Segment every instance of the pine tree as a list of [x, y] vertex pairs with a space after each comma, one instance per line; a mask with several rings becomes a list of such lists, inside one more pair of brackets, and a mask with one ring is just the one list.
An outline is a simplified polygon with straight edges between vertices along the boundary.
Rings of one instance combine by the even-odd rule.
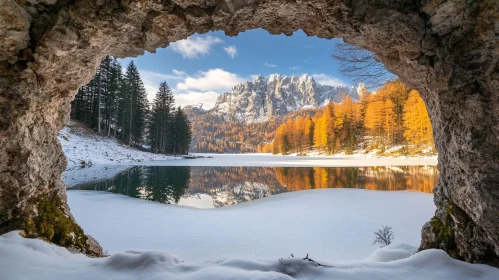
[[188, 154], [190, 145], [192, 140], [191, 124], [186, 115], [179, 106], [175, 113], [173, 131], [173, 152], [175, 155], [180, 154]]
[[174, 99], [173, 94], [165, 81], [160, 84], [159, 89], [153, 102], [148, 129], [149, 127], [149, 142], [153, 152], [164, 153], [172, 153], [174, 149], [174, 140], [172, 134], [174, 123]]
[[[158, 93], [155, 99], [150, 113], [145, 89], [137, 69], [132, 60], [128, 66], [124, 76], [120, 64], [115, 58], [107, 56], [102, 62], [90, 83], [80, 88], [72, 104], [71, 117], [85, 123], [99, 132], [104, 134], [111, 135], [130, 145], [138, 146], [145, 142], [151, 143], [152, 151], [162, 153], [188, 153], [190, 143], [192, 136], [190, 125], [186, 115], [182, 110], [176, 111], [174, 107], [174, 97], [166, 82], [161, 83]], [[180, 132], [175, 132], [177, 126]]]
[[124, 135], [123, 140], [127, 142], [130, 145], [139, 146], [143, 141], [143, 139], [148, 111], [148, 107], [145, 88], [141, 79], [138, 71], [132, 60], [127, 68], [124, 79], [124, 99], [122, 105], [122, 109], [126, 112], [128, 116], [124, 116], [124, 123], [126, 122], [124, 129]]

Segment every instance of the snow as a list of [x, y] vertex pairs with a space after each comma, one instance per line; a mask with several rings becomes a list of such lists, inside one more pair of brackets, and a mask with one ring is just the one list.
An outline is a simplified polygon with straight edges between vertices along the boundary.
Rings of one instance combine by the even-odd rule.
[[58, 137], [68, 161], [68, 170], [82, 165], [83, 160], [85, 165], [104, 164], [113, 164], [126, 163], [155, 160], [168, 160], [175, 159], [175, 157], [156, 154], [137, 150], [126, 146], [120, 143], [114, 137], [101, 136], [87, 128], [74, 122], [69, 122], [60, 132]]
[[96, 165], [88, 166], [84, 168], [77, 166], [72, 166], [67, 169], [62, 175], [62, 179], [68, 188], [70, 188], [76, 185], [92, 181], [93, 182], [97, 182], [113, 178], [118, 174], [132, 167], [128, 166], [130, 165], [117, 164], [113, 165]]
[[428, 165], [437, 166], [437, 161], [436, 157], [401, 158], [373, 157], [363, 157], [360, 155], [312, 156], [298, 156], [290, 155], [286, 156], [267, 154], [197, 154], [208, 158], [171, 160], [165, 161], [160, 160], [154, 161], [146, 161], [137, 163], [133, 165], [173, 166], [262, 166], [266, 167], [270, 166], [277, 167], [348, 167], [375, 166], [421, 166]]
[[300, 257], [310, 253], [313, 258], [332, 261], [360, 259], [366, 258], [377, 246], [373, 245], [375, 231], [383, 225], [391, 226], [395, 234], [395, 242], [408, 244], [414, 247], [419, 247], [421, 226], [432, 217], [435, 210], [431, 194], [401, 191], [394, 192], [372, 191], [352, 189], [321, 189], [281, 194], [245, 203], [220, 208], [205, 210], [182, 206], [156, 203], [105, 192], [87, 191], [67, 191], [68, 202], [74, 217], [86, 232], [96, 238], [107, 251], [114, 253], [129, 249], [148, 250], [163, 250], [190, 261], [201, 261], [225, 258], [275, 259], [288, 256], [291, 252]]
[[[258, 122], [268, 120], [271, 112], [273, 117], [281, 117], [289, 113], [300, 109], [305, 106], [320, 107], [319, 104], [324, 104], [324, 100], [328, 99], [332, 101], [341, 102], [344, 93], [350, 96], [354, 99], [357, 99], [357, 92], [355, 87], [323, 85], [316, 82], [313, 77], [306, 74], [299, 76], [288, 76], [277, 74], [271, 74], [269, 77], [257, 76], [253, 82], [248, 82], [234, 86], [231, 92], [219, 96], [214, 106], [208, 113], [209, 114], [227, 117], [229, 112], [228, 108], [232, 108], [231, 110], [237, 113], [232, 117], [237, 120], [245, 122]], [[292, 99], [295, 102], [289, 103]]]
[[196, 195], [185, 196], [179, 199], [178, 205], [188, 206], [191, 207], [203, 209], [209, 209], [214, 208], [214, 202], [213, 197], [207, 194], [194, 194]]
[[[397, 242], [415, 243], [417, 238], [407, 234], [431, 213], [431, 195], [403, 192], [382, 192], [355, 190], [314, 190], [277, 196], [224, 209], [210, 210], [195, 210], [190, 208], [147, 202], [114, 194], [77, 191], [68, 192], [70, 204], [78, 221], [109, 250], [113, 242], [120, 249], [106, 258], [89, 258], [83, 255], [71, 253], [65, 249], [36, 239], [24, 239], [16, 232], [10, 232], [0, 236], [0, 271], [2, 280], [34, 279], [41, 280], [64, 279], [81, 280], [95, 279], [115, 280], [150, 279], [217, 280], [232, 279], [265, 280], [316, 279], [365, 280], [397, 279], [426, 280], [455, 279], [490, 280], [499, 279], [499, 269], [490, 266], [465, 263], [451, 258], [442, 250], [427, 250], [414, 254], [416, 247]], [[380, 222], [389, 223], [394, 227], [396, 243], [363, 256], [365, 250], [358, 247], [365, 247], [372, 251], [372, 233]], [[121, 249], [125, 247], [142, 247], [151, 251]], [[313, 259], [324, 266], [303, 259], [307, 253]], [[174, 249], [183, 246], [182, 257]], [[347, 261], [353, 254], [359, 257], [354, 261]], [[203, 258], [192, 258], [193, 254], [202, 254]], [[286, 242], [284, 248], [277, 249]], [[295, 257], [287, 257], [293, 252]]]

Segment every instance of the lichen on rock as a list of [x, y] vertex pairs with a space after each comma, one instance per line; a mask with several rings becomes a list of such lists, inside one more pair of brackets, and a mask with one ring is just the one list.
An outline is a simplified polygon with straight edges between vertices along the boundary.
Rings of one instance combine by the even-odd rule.
[[90, 256], [102, 256], [102, 251], [100, 246], [96, 245], [94, 240], [85, 235], [83, 231], [74, 221], [72, 217], [65, 212], [65, 207], [60, 197], [50, 197], [46, 195], [42, 195], [32, 199], [29, 202], [36, 210], [37, 215], [33, 217], [26, 217], [23, 228], [21, 228], [25, 233], [25, 237], [30, 238], [40, 238], [44, 240], [67, 248], [71, 251], [84, 253]]
[[[481, 241], [481, 237], [484, 234], [468, 216], [465, 212], [452, 202], [449, 202], [445, 208], [445, 211], [440, 212], [444, 214], [442, 218], [435, 216], [423, 226], [422, 233], [422, 242], [419, 250], [430, 249], [441, 249], [446, 251], [451, 257], [472, 262], [489, 264], [495, 266], [499, 266], [499, 261], [494, 252], [493, 247], [485, 242]], [[470, 253], [470, 247], [473, 251]]]

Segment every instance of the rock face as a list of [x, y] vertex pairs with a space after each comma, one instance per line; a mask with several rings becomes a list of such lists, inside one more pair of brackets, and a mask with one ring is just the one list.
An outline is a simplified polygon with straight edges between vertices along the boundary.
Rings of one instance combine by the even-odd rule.
[[[60, 175], [65, 166], [65, 160], [56, 136], [69, 117], [70, 103], [78, 87], [89, 81], [99, 62], [106, 54], [120, 57], [135, 56], [184, 38], [196, 32], [204, 33], [210, 30], [223, 30], [230, 36], [249, 29], [262, 28], [273, 34], [290, 34], [301, 28], [307, 34], [325, 38], [342, 37], [345, 41], [373, 51], [379, 60], [405, 83], [419, 91], [426, 103], [432, 121], [436, 147], [439, 153], [440, 182], [435, 191], [435, 199], [438, 209], [434, 219], [424, 227], [422, 248], [437, 247], [449, 251], [453, 256], [467, 261], [488, 263], [499, 266], [499, 31], [499, 2], [495, 0], [470, 1], [460, 0], [312, 0], [308, 1], [270, 0], [257, 1], [249, 0], [97, 0], [79, 1], [57, 0], [2, 0], [0, 4], [0, 233], [19, 228], [35, 229], [34, 234], [42, 234], [39, 208], [46, 199], [61, 200], [60, 209], [69, 217]], [[33, 228], [30, 219], [39, 223]]]
[[[349, 96], [356, 101], [358, 97], [357, 91], [354, 87], [322, 85], [316, 82], [313, 77], [306, 74], [299, 77], [295, 76], [285, 76], [277, 74], [273, 74], [267, 77], [261, 75], [257, 76], [253, 82], [248, 82], [238, 85], [233, 88], [231, 93], [227, 93], [220, 95], [210, 113], [220, 116], [227, 120], [250, 122], [261, 121], [265, 121], [275, 117], [281, 117], [291, 112], [304, 108], [316, 108], [325, 105], [329, 102], [341, 102], [345, 97]], [[358, 88], [364, 88], [364, 84], [360, 84]]]

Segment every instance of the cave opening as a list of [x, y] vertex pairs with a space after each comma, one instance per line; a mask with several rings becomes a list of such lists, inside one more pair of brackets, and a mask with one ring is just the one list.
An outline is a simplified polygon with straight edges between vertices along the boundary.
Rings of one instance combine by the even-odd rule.
[[[410, 87], [418, 90], [426, 105], [433, 125], [436, 149], [439, 153], [440, 180], [435, 190], [436, 215], [424, 228], [422, 248], [443, 248], [454, 258], [499, 266], [498, 208], [499, 162], [499, 100], [497, 90], [499, 86], [497, 20], [499, 13], [496, 0], [468, 3], [449, 1], [390, 1], [372, 2], [316, 1], [308, 2], [278, 1], [260, 2], [246, 1], [79, 1], [72, 3], [61, 1], [19, 2], [11, 0], [2, 4], [3, 39], [0, 45], [0, 106], [2, 114], [0, 121], [0, 184], [0, 233], [21, 228], [36, 235], [37, 228], [33, 221], [42, 220], [49, 229], [45, 234], [52, 235], [69, 227], [80, 234], [73, 242], [63, 236], [56, 238], [61, 245], [78, 245], [84, 252], [89, 248], [82, 231], [72, 220], [66, 202], [65, 187], [59, 177], [67, 165], [56, 135], [69, 118], [70, 104], [78, 88], [90, 81], [101, 59], [107, 55], [122, 57], [135, 56], [185, 38], [195, 33], [205, 33], [211, 30], [221, 30], [232, 36], [249, 29], [262, 28], [273, 34], [289, 35], [301, 28], [307, 35], [330, 39], [337, 37], [373, 52], [384, 65]], [[50, 216], [70, 217], [55, 221]]]

